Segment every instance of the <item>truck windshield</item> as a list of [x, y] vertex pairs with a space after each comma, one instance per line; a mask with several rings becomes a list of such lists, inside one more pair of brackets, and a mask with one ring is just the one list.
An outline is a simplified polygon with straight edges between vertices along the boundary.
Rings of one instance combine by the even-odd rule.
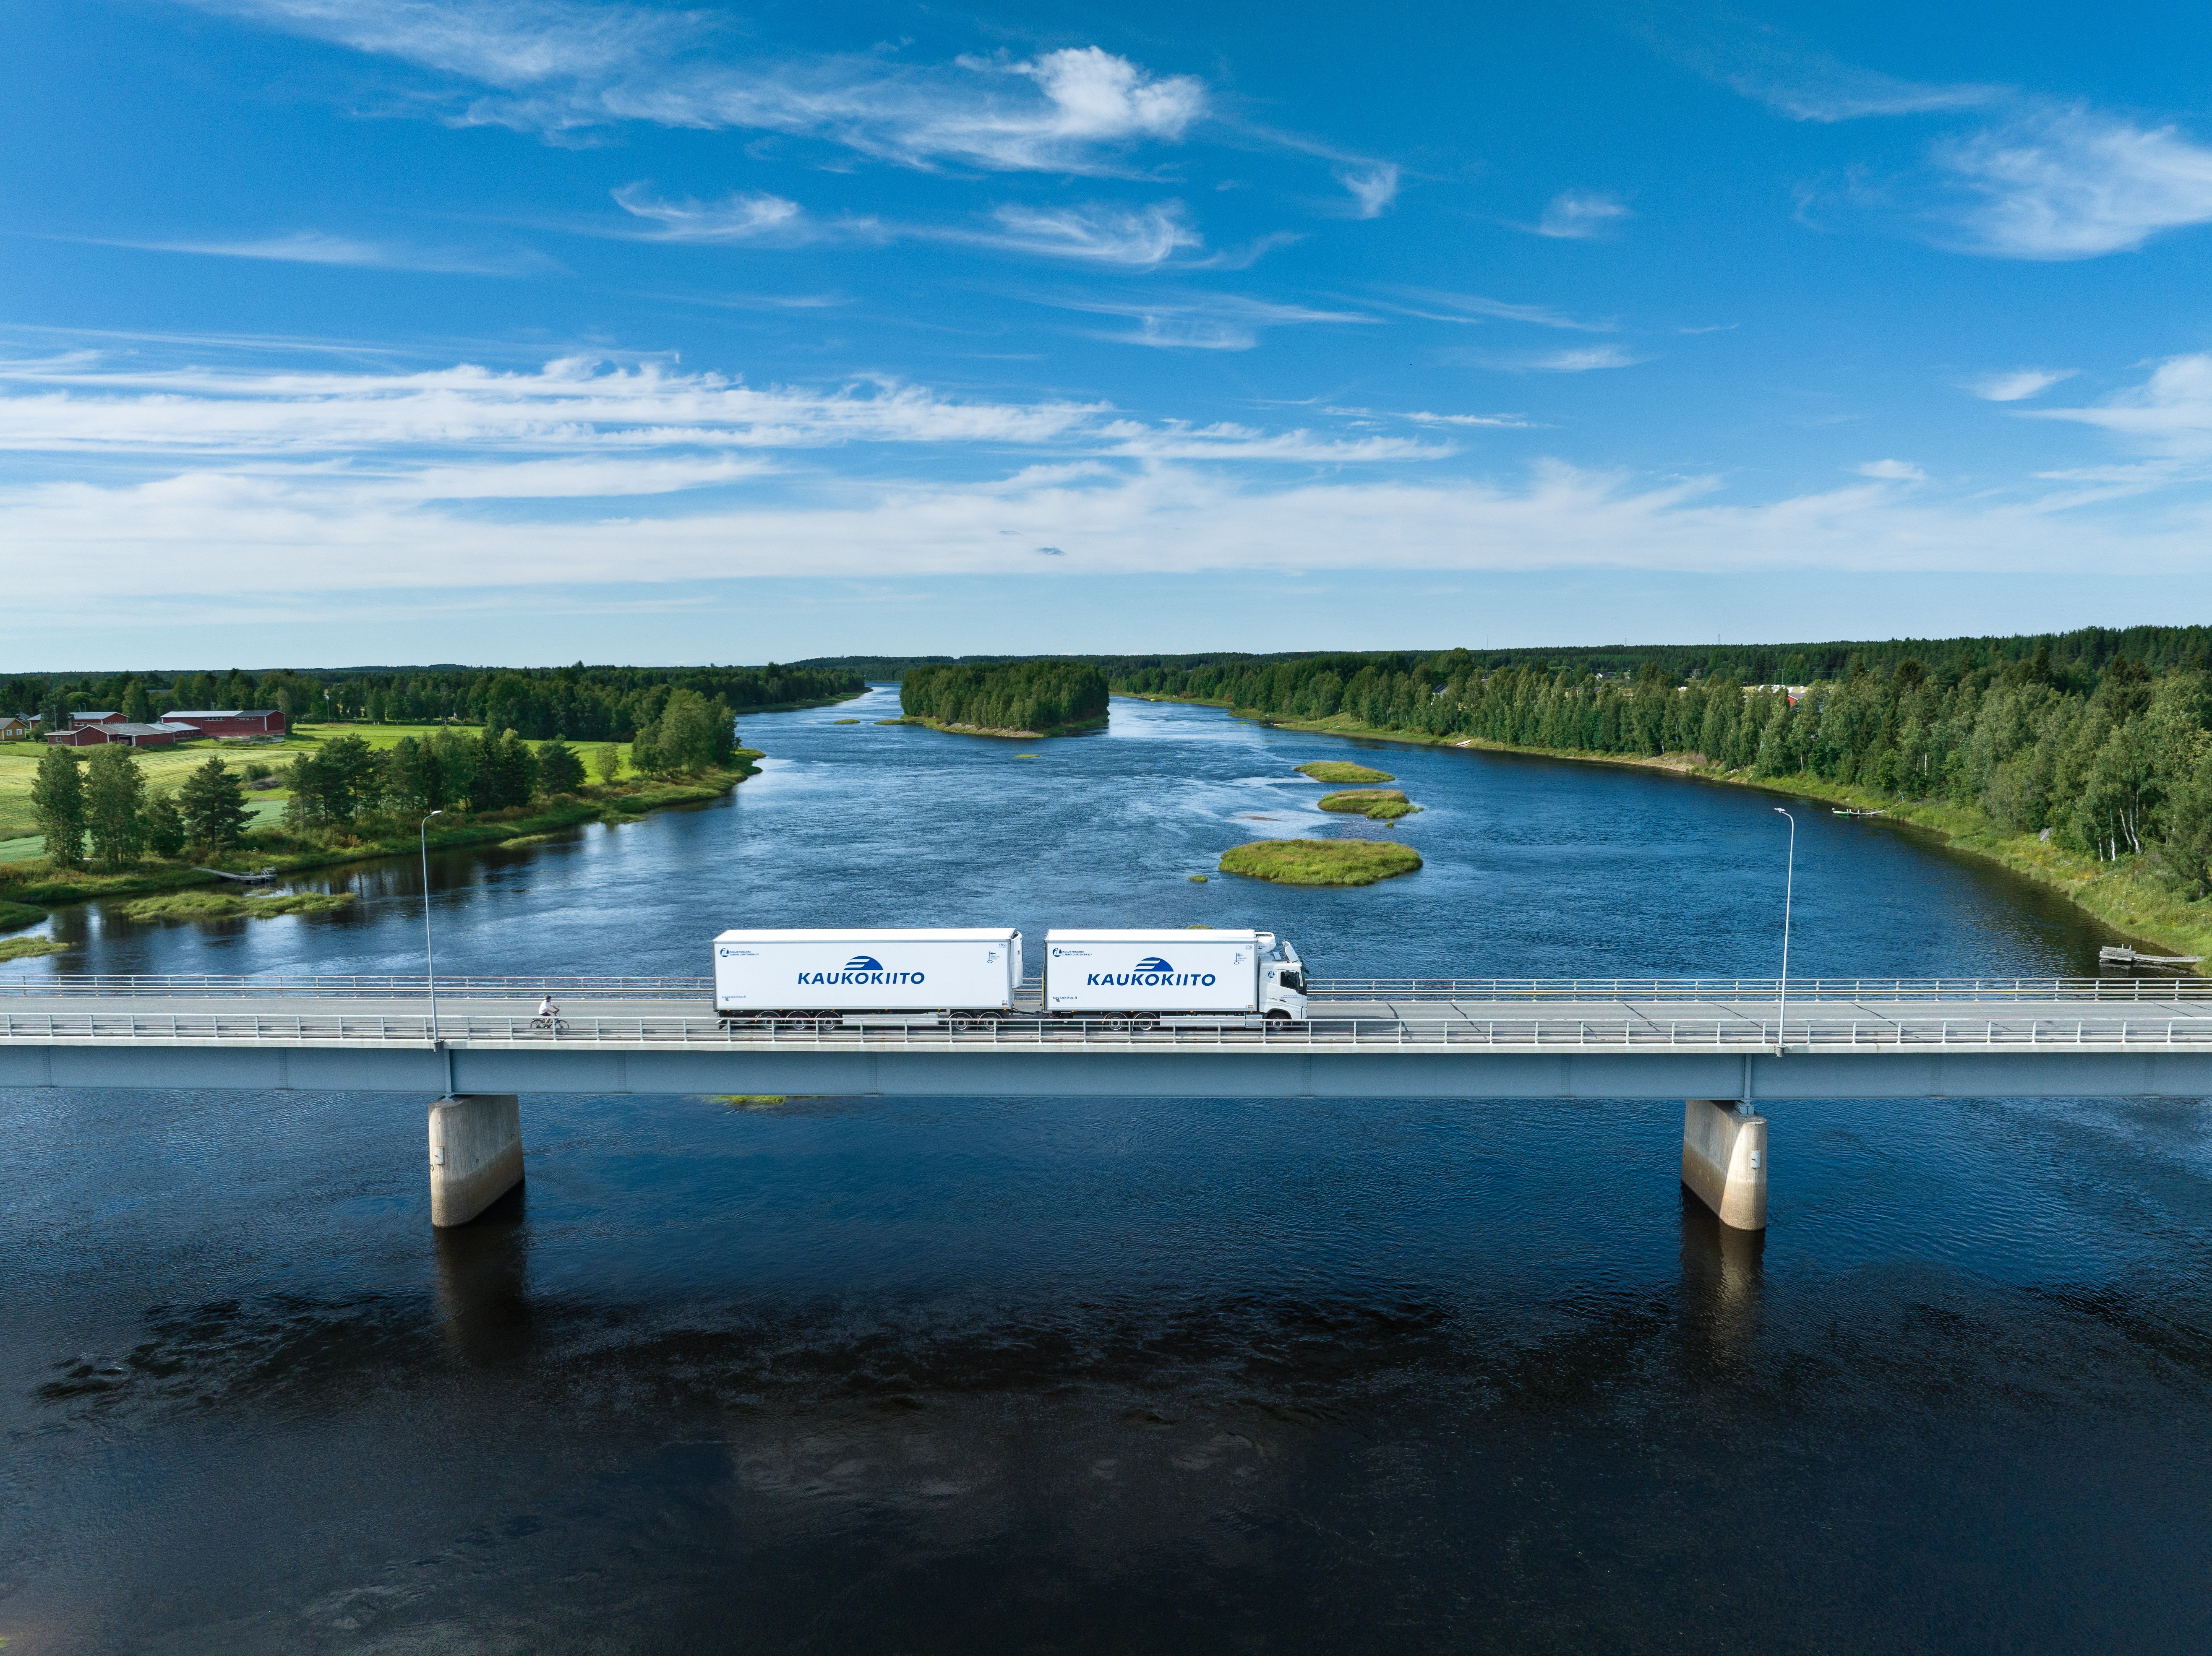
[[1302, 974], [1296, 969], [1282, 971], [1278, 979], [1279, 986], [1288, 991], [1303, 992], [1304, 988]]

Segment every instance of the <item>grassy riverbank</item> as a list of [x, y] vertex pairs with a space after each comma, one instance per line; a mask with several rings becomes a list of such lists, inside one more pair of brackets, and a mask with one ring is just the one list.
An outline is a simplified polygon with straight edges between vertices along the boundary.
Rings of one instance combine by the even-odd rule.
[[[1516, 746], [1459, 736], [1441, 737], [1365, 725], [1341, 717], [1316, 721], [1290, 721], [1232, 708], [1231, 713], [1276, 728], [1412, 745], [1482, 749], [1669, 773], [1852, 809], [1880, 811], [1886, 817], [1929, 832], [1953, 847], [1990, 859], [2068, 898], [2086, 913], [2161, 953], [2212, 956], [2212, 902], [2189, 902], [2172, 892], [2142, 858], [2104, 862], [2053, 846], [2031, 834], [2008, 834], [1978, 810], [1936, 802], [1910, 802], [1806, 775], [1755, 777], [1747, 767], [1726, 771], [1686, 754], [1644, 757]], [[1219, 701], [1192, 701], [1188, 705], [1224, 707]], [[1182, 699], [1148, 695], [1139, 699], [1167, 701]]]
[[[118, 873], [55, 869], [43, 859], [0, 864], [0, 901], [16, 907], [48, 908], [82, 901], [136, 897], [222, 886], [216, 869], [239, 873], [270, 868], [283, 876], [385, 857], [415, 854], [419, 846], [416, 823], [372, 817], [347, 828], [293, 830], [279, 825], [254, 829], [239, 850], [199, 862], [148, 860]], [[427, 842], [435, 850], [541, 839], [589, 822], [631, 821], [658, 810], [711, 802], [755, 773], [758, 750], [739, 749], [732, 767], [671, 778], [630, 777], [524, 806], [474, 815], [453, 812], [433, 822]]]

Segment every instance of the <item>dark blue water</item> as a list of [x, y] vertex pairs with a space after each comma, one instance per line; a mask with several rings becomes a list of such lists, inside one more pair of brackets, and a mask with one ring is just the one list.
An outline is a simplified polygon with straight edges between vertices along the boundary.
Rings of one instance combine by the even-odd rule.
[[[701, 1099], [526, 1099], [526, 1190], [464, 1232], [429, 1230], [420, 1097], [0, 1093], [0, 1636], [17, 1651], [570, 1650], [2202, 1650], [2212, 1634], [2212, 1131], [2201, 1105], [2130, 1101], [1772, 1106], [1771, 1228], [1762, 1243], [1723, 1233], [1678, 1189], [1679, 1107], [1648, 1105], [814, 1099], [748, 1110]], [[894, 712], [878, 701], [747, 721], [770, 765], [726, 803], [528, 850], [433, 859], [441, 970], [703, 972], [706, 938], [725, 925], [920, 923], [1273, 925], [1324, 974], [1772, 973], [1785, 827], [1765, 796], [1626, 771], [1396, 747], [1365, 752], [1429, 809], [1395, 830], [1428, 859], [1419, 874], [1358, 891], [1299, 891], [1193, 874], [1257, 834], [1391, 832], [1316, 814], [1291, 766], [1352, 744], [1239, 725], [1213, 712], [1116, 702], [1111, 736], [1024, 746], [834, 720]], [[1804, 974], [2087, 974], [2106, 933], [1989, 866], [1802, 808], [1793, 969]], [[420, 958], [420, 876], [404, 862], [337, 876], [362, 899], [345, 913], [206, 928], [64, 915], [64, 970], [411, 971]]]

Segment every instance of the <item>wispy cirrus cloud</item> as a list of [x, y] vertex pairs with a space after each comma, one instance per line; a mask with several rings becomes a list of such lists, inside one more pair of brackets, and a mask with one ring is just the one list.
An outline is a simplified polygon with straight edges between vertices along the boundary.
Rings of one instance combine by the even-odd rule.
[[1104, 296], [1033, 296], [1035, 302], [1063, 310], [1127, 318], [1134, 325], [1127, 330], [1097, 336], [1112, 342], [1173, 349], [1242, 351], [1255, 348], [1266, 331], [1281, 327], [1320, 325], [1373, 325], [1380, 318], [1358, 312], [1328, 310], [1235, 294], [1147, 295], [1123, 299]]
[[1996, 257], [2057, 260], [2076, 259], [2137, 249], [2161, 232], [2212, 222], [2212, 149], [2194, 142], [2172, 124], [2149, 128], [2077, 105], [2030, 107], [2001, 125], [1939, 142], [1932, 158], [1964, 198], [1950, 214], [1955, 243], [1965, 250]]
[[2172, 123], [2156, 124], [2002, 85], [1917, 83], [1846, 64], [1816, 48], [1770, 31], [1746, 31], [1728, 42], [1662, 49], [1792, 119], [1822, 122], [1972, 112], [1987, 118], [1980, 124], [1938, 137], [1928, 147], [1925, 171], [1884, 178], [1853, 177], [1839, 188], [1814, 187], [1803, 192], [1808, 203], [1831, 197], [1889, 215], [1954, 251], [2000, 258], [2046, 260], [2079, 259], [2138, 249], [2160, 233], [2212, 222], [2212, 151]]
[[2212, 353], [2190, 353], [2169, 358], [2157, 364], [2145, 381], [2091, 406], [2024, 410], [2026, 417], [2078, 423], [2099, 428], [2160, 459], [2189, 463], [2194, 470], [2212, 461]]
[[1575, 373], [1629, 367], [1653, 360], [1648, 355], [1638, 355], [1618, 345], [1608, 343], [1560, 350], [1511, 362], [1502, 362], [1496, 365], [1543, 373]]
[[2074, 376], [2076, 370], [2051, 370], [2038, 368], [2025, 368], [1989, 374], [1970, 383], [1969, 390], [1985, 401], [2008, 403], [2032, 398], [2048, 388]]
[[1703, 39], [1691, 39], [1654, 31], [1647, 36], [1656, 49], [1680, 64], [1796, 121], [1831, 124], [1875, 117], [1920, 114], [1981, 107], [2002, 100], [2008, 89], [1986, 84], [1914, 82], [1845, 63], [1810, 41], [1771, 26], [1740, 25], [1711, 31]]
[[153, 252], [340, 267], [511, 277], [556, 273], [563, 268], [556, 259], [526, 247], [497, 251], [425, 247], [404, 243], [372, 240], [319, 231], [298, 231], [257, 237], [167, 240], [72, 237], [50, 239]]
[[671, 200], [657, 197], [644, 183], [634, 183], [611, 191], [612, 198], [625, 212], [653, 227], [647, 234], [653, 240], [678, 242], [720, 244], [771, 242], [789, 246], [816, 239], [822, 232], [798, 203], [765, 192], [735, 192], [716, 202], [702, 203], [693, 199]]
[[1922, 468], [1912, 463], [1895, 458], [1885, 458], [1861, 464], [1853, 469], [1857, 474], [1877, 481], [1903, 482], [1927, 482], [1927, 475]]
[[1161, 75], [1097, 46], [1068, 47], [1024, 58], [964, 57], [946, 64], [911, 67], [872, 53], [744, 61], [729, 54], [738, 42], [728, 23], [709, 12], [563, 0], [190, 0], [201, 7], [404, 62], [483, 90], [433, 100], [447, 120], [556, 135], [633, 122], [676, 128], [763, 130], [822, 139], [872, 157], [919, 168], [952, 164], [1001, 171], [1126, 172], [1129, 151], [1147, 143], [1177, 144], [1209, 108], [1205, 82], [1189, 75]]
[[1428, 307], [1415, 311], [1402, 305], [1395, 306], [1422, 319], [1469, 324], [1500, 320], [1559, 330], [1587, 332], [1617, 332], [1620, 323], [1612, 318], [1583, 318], [1551, 306], [1501, 300], [1480, 295], [1413, 288], [1399, 288], [1393, 291]]
[[1373, 219], [1387, 212], [1395, 202], [1401, 185], [1401, 170], [1395, 163], [1376, 162], [1340, 167], [1334, 175], [1352, 197], [1352, 216], [1362, 219]]
[[1039, 209], [1009, 204], [995, 209], [996, 233], [932, 232], [951, 240], [981, 241], [1010, 251], [1103, 264], [1147, 269], [1159, 266], [1185, 250], [1201, 247], [1204, 240], [1191, 225], [1181, 202], [1170, 202], [1137, 209], [1097, 203], [1066, 208]]
[[1594, 240], [1607, 235], [1632, 215], [1632, 210], [1610, 196], [1594, 191], [1568, 191], [1560, 192], [1549, 202], [1535, 225], [1526, 227], [1534, 234], [1553, 239]]

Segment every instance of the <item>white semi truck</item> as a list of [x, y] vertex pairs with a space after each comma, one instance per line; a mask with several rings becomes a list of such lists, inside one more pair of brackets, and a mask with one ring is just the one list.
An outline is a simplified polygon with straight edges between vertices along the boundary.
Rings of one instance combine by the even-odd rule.
[[911, 1023], [1039, 1017], [1048, 1020], [1126, 1020], [1139, 1023], [1261, 1020], [1303, 1023], [1307, 1016], [1303, 963], [1292, 946], [1267, 931], [1204, 929], [1048, 931], [1042, 1001], [1022, 998], [1022, 934], [1013, 929], [733, 929], [717, 936], [713, 945], [714, 1001], [718, 1015], [731, 1020]]

